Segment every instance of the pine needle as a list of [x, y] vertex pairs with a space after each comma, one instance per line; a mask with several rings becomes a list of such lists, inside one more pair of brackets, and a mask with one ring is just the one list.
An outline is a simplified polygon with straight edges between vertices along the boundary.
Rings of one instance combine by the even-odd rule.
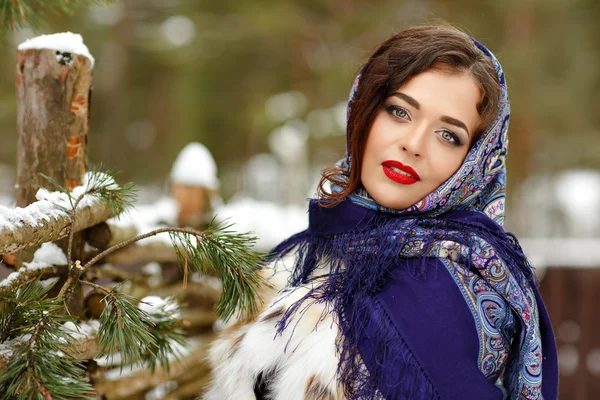
[[121, 372], [125, 365], [140, 365], [147, 354], [156, 355], [151, 351], [157, 347], [156, 339], [149, 330], [154, 324], [151, 320], [149, 315], [133, 305], [135, 299], [112, 289], [105, 299], [107, 305], [100, 317], [100, 327], [98, 333], [100, 350], [100, 354], [106, 354], [109, 358], [120, 351], [121, 356]]
[[77, 9], [94, 5], [107, 5], [112, 3], [116, 0], [0, 0], [0, 32], [12, 31], [27, 27], [31, 27], [37, 30], [42, 23], [45, 17], [50, 14], [59, 15], [73, 15]]
[[[61, 351], [61, 348], [70, 348], [73, 344], [73, 337], [65, 332], [63, 324], [74, 320], [64, 313], [63, 305], [55, 303], [53, 299], [47, 299], [46, 294], [51, 287], [36, 281], [24, 286], [14, 292], [14, 300], [4, 299], [4, 305], [11, 303], [16, 307], [9, 317], [10, 325], [4, 335], [12, 346], [13, 354], [5, 370], [0, 376], [0, 400], [24, 400], [34, 398], [64, 400], [75, 398], [88, 398], [93, 395], [93, 390], [85, 376], [85, 371], [79, 361], [72, 356]], [[8, 317], [4, 306], [1, 316], [3, 320]]]
[[222, 283], [223, 289], [222, 295], [216, 305], [216, 312], [225, 322], [234, 315], [242, 317], [248, 317], [253, 315], [257, 312], [260, 299], [257, 292], [258, 287], [268, 285], [267, 281], [257, 273], [265, 256], [263, 253], [255, 251], [251, 246], [256, 242], [257, 238], [248, 233], [240, 233], [231, 229], [233, 223], [215, 224], [213, 220], [206, 230], [196, 235], [180, 232], [169, 232], [174, 247], [179, 261], [181, 265], [191, 264], [195, 272], [203, 274], [211, 272], [219, 277]]

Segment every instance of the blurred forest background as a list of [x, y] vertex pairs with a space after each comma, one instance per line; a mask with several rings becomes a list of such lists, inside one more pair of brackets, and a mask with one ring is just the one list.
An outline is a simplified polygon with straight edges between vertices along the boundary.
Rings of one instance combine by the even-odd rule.
[[[109, 6], [81, 9], [73, 16], [46, 16], [37, 33], [25, 28], [10, 35], [0, 48], [0, 190], [11, 196], [17, 142], [14, 79], [16, 45], [37, 34], [70, 31], [80, 33], [96, 60], [89, 145], [90, 162], [123, 171], [123, 178], [145, 186], [163, 185], [177, 153], [190, 141], [202, 142], [212, 152], [219, 168], [222, 196], [226, 200], [239, 193], [280, 203], [301, 203], [313, 193], [321, 169], [339, 159], [344, 153], [344, 106], [354, 75], [376, 45], [403, 27], [440, 17], [470, 33], [496, 53], [506, 70], [513, 113], [510, 126], [509, 189], [508, 227], [524, 235], [540, 234], [521, 218], [542, 203], [572, 203], [573, 197], [549, 196], [548, 178], [574, 169], [594, 170], [600, 168], [600, 115], [598, 111], [600, 92], [600, 3], [592, 0], [498, 1], [448, 0], [309, 1], [305, 0], [202, 1], [182, 0], [120, 0]], [[594, 173], [586, 178], [566, 179], [569, 194], [584, 189], [575, 208], [600, 208], [600, 197], [589, 191], [600, 184]], [[541, 235], [560, 236], [566, 230], [581, 231], [554, 225]], [[290, 162], [294, 163], [295, 177], [280, 174]], [[536, 183], [523, 194], [521, 188], [533, 176]], [[600, 234], [600, 229], [585, 222], [590, 234]], [[548, 206], [546, 212], [552, 214], [569, 212]]]
[[[345, 155], [345, 104], [354, 76], [373, 49], [382, 41], [404, 27], [441, 18], [473, 35], [497, 55], [506, 73], [511, 104], [507, 229], [517, 234], [543, 280], [541, 288], [557, 337], [561, 374], [561, 398], [586, 399], [600, 397], [600, 323], [597, 317], [600, 288], [600, 126], [600, 2], [592, 0], [276, 0], [117, 0], [111, 5], [79, 9], [74, 16], [46, 15], [37, 32], [27, 28], [8, 34], [0, 44], [0, 205], [13, 206], [17, 144], [15, 82], [16, 48], [20, 43], [39, 34], [69, 31], [81, 34], [95, 60], [88, 162], [123, 171], [121, 181], [131, 181], [142, 187], [141, 203], [153, 203], [166, 195], [169, 173], [178, 154], [189, 142], [201, 142], [211, 151], [217, 164], [222, 204], [242, 204], [232, 212], [232, 222], [265, 238], [262, 251], [306, 224], [306, 198], [314, 194], [321, 170]], [[255, 223], [242, 224], [247, 216]]]

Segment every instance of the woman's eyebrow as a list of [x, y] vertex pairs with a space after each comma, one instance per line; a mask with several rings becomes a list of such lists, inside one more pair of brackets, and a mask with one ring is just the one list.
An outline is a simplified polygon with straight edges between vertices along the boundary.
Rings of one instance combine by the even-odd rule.
[[464, 129], [470, 138], [470, 133], [466, 125], [461, 121], [452, 117], [447, 116], [443, 116], [439, 119], [443, 122], [445, 122], [460, 128]]
[[412, 106], [418, 110], [419, 108], [420, 110], [420, 104], [417, 100], [412, 97], [401, 92], [394, 92], [392, 95], [399, 98], [404, 100]]
[[[445, 122], [460, 128], [464, 129], [470, 138], [470, 133], [466, 125], [461, 121], [455, 118], [448, 116], [443, 116], [439, 119], [443, 122]], [[420, 104], [417, 100], [410, 96], [404, 93], [400, 92], [395, 92], [391, 95], [396, 97], [405, 101], [418, 110], [420, 109]]]

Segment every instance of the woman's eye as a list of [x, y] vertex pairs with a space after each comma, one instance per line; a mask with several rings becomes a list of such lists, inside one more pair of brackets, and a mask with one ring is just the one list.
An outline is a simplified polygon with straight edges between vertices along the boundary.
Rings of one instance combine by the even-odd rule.
[[395, 108], [393, 111], [394, 115], [399, 118], [405, 119], [408, 117], [408, 113], [404, 109], [400, 108]]
[[460, 141], [459, 140], [455, 134], [449, 131], [443, 130], [444, 131], [440, 131], [439, 134], [442, 138], [443, 139], [449, 142], [452, 142], [453, 144], [460, 145]]
[[402, 119], [410, 119], [410, 117], [407, 111], [403, 108], [396, 106], [393, 105], [386, 107], [387, 112], [394, 117]]

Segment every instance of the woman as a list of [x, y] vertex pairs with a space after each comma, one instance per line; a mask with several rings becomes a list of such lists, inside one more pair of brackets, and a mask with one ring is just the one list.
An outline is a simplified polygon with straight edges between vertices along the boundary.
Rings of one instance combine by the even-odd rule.
[[215, 375], [205, 399], [523, 399], [557, 398], [557, 362], [553, 333], [531, 269], [515, 238], [502, 230], [509, 107], [503, 72], [495, 57], [483, 46], [456, 29], [445, 26], [425, 26], [406, 29], [382, 43], [362, 68], [351, 92], [348, 113], [346, 158], [324, 173], [318, 197], [309, 204], [309, 228], [285, 241], [276, 250], [269, 276], [276, 289], [265, 295], [266, 307], [256, 319], [229, 327], [210, 351]]

